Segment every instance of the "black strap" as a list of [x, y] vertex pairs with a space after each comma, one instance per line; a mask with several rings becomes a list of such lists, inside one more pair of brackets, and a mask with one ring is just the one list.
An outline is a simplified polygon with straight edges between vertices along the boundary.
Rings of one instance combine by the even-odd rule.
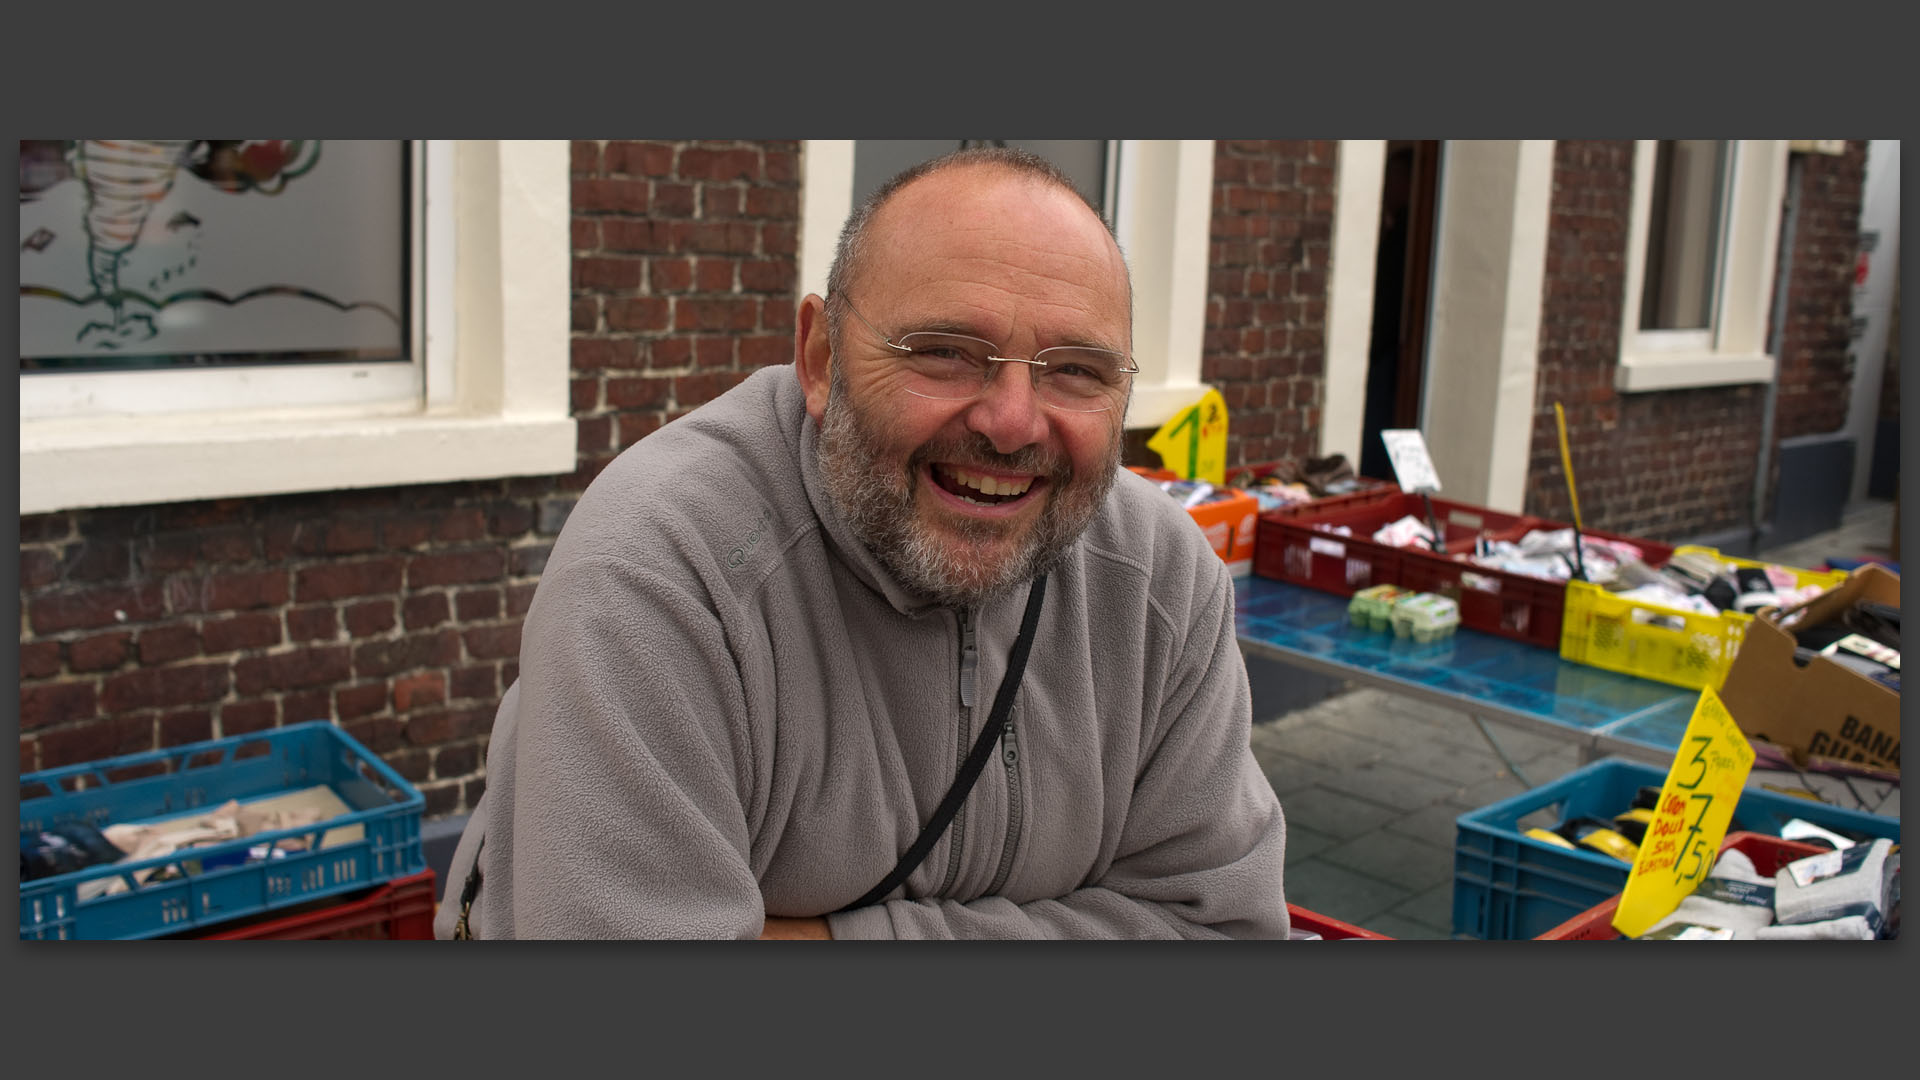
[[988, 719], [947, 794], [912, 846], [904, 853], [892, 871], [863, 896], [840, 910], [845, 911], [874, 904], [901, 884], [922, 861], [949, 825], [983, 769], [993, 747], [1003, 730], [1026, 665], [1044, 598], [1046, 577], [1042, 574], [1033, 581], [1019, 634], [1009, 655], [1008, 665]]

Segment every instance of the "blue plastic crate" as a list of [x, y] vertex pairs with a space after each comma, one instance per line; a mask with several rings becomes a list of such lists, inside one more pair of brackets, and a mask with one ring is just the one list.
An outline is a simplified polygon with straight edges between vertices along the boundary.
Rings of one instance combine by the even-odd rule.
[[[1453, 930], [1455, 938], [1495, 940], [1532, 939], [1624, 890], [1630, 866], [1595, 852], [1569, 850], [1526, 837], [1519, 821], [1540, 811], [1549, 811], [1546, 827], [1579, 815], [1609, 819], [1628, 808], [1641, 787], [1663, 785], [1668, 770], [1620, 758], [1606, 758], [1525, 793], [1458, 816], [1453, 893]], [[1851, 810], [1747, 787], [1737, 803], [1729, 829], [1777, 837], [1783, 824], [1797, 817], [1833, 831], [1899, 840], [1899, 819]]]
[[[352, 810], [311, 826], [265, 832], [145, 860], [128, 860], [20, 883], [21, 939], [137, 939], [173, 934], [373, 885], [426, 869], [419, 834], [425, 799], [410, 783], [341, 729], [324, 720], [22, 775], [19, 829], [23, 836], [62, 821], [82, 821], [100, 828], [210, 810], [230, 800], [251, 801], [325, 785]], [[309, 839], [308, 849], [268, 860], [246, 861], [250, 846], [296, 837]], [[81, 884], [121, 875], [130, 890], [79, 901]], [[181, 868], [188, 876], [137, 886], [132, 872], [169, 866]], [[362, 825], [362, 839], [319, 848], [318, 839], [332, 829]]]

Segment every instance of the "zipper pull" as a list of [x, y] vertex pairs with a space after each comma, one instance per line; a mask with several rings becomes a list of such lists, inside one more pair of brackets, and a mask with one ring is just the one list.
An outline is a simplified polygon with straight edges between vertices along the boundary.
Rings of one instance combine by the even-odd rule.
[[1013, 721], [1009, 719], [1003, 724], [1002, 743], [1002, 759], [1006, 766], [1010, 768], [1014, 767], [1018, 758], [1017, 740]]
[[962, 609], [959, 615], [962, 640], [962, 652], [959, 679], [960, 705], [971, 708], [974, 703], [978, 664], [975, 630], [968, 610]]

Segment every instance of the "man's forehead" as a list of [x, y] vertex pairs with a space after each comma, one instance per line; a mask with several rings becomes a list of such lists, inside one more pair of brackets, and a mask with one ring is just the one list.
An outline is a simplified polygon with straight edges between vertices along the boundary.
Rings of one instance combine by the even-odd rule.
[[1074, 276], [1104, 277], [1110, 273], [1123, 289], [1129, 288], [1118, 247], [1102, 221], [1080, 197], [1044, 179], [991, 164], [953, 165], [907, 183], [876, 211], [870, 230], [877, 253], [911, 259], [1000, 245], [1047, 253], [1087, 267]]

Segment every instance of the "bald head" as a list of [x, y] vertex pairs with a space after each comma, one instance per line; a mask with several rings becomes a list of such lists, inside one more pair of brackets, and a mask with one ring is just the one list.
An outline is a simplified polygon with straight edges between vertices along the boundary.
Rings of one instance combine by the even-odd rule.
[[1125, 282], [1130, 310], [1131, 284], [1124, 260], [1110, 228], [1094, 205], [1064, 172], [1046, 159], [1022, 150], [1000, 147], [962, 149], [921, 163], [894, 176], [853, 209], [843, 227], [828, 276], [826, 312], [829, 332], [837, 341], [847, 297], [870, 264], [880, 235], [915, 214], [886, 213], [901, 193], [920, 182], [955, 170], [1000, 172], [1018, 180], [1068, 196], [1076, 206], [1060, 205], [1054, 211], [1079, 214], [1102, 234]]

